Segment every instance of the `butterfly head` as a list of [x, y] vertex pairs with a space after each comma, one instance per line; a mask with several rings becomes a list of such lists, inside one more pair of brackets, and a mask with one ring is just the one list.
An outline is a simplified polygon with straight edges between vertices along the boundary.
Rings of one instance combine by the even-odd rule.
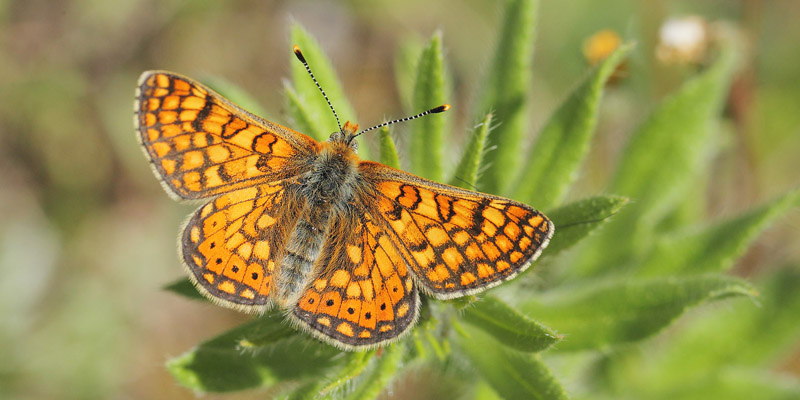
[[358, 131], [359, 125], [351, 123], [350, 121], [346, 121], [342, 127], [340, 131], [334, 132], [329, 136], [328, 142], [341, 142], [347, 145], [356, 151], [358, 146], [357, 142], [353, 139], [358, 135]]
[[339, 126], [339, 131], [332, 133], [328, 140], [331, 143], [342, 143], [350, 147], [355, 151], [357, 150], [357, 143], [354, 139], [358, 136], [366, 132], [386, 126], [394, 123], [412, 120], [433, 113], [440, 113], [450, 109], [450, 105], [446, 104], [436, 107], [412, 116], [385, 122], [359, 132], [358, 131], [359, 124], [352, 124], [347, 120], [343, 127], [340, 123], [339, 117], [324, 91], [316, 79], [298, 45], [293, 45], [293, 51], [297, 58], [304, 66], [309, 75], [325, 99]]

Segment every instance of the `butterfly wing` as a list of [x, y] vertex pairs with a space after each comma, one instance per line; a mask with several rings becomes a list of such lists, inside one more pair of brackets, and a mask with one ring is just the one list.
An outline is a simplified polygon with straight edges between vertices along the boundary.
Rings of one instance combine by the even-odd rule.
[[350, 203], [347, 211], [333, 221], [315, 267], [323, 272], [307, 289], [290, 315], [292, 320], [323, 340], [346, 349], [372, 347], [396, 338], [413, 326], [418, 314], [419, 302], [418, 291], [408, 270], [406, 261], [393, 241], [378, 221], [373, 218], [366, 205], [357, 206]]
[[362, 176], [376, 188], [376, 201], [379, 217], [407, 260], [418, 282], [436, 298], [447, 299], [479, 292], [511, 278], [528, 267], [547, 245], [554, 231], [554, 226], [544, 215], [528, 206], [512, 200], [440, 184], [377, 163], [364, 161], [360, 163], [359, 169]]
[[251, 114], [228, 101], [210, 89], [190, 79], [173, 73], [158, 71], [147, 71], [140, 77], [134, 108], [134, 120], [140, 141], [157, 175], [171, 195], [183, 199], [195, 199], [208, 197], [261, 183], [279, 180], [302, 172], [306, 158], [316, 154], [319, 144], [309, 137]]
[[288, 229], [296, 223], [300, 210], [306, 203], [290, 189], [286, 190], [286, 182], [278, 181], [230, 192], [222, 195], [198, 209], [189, 220], [181, 237], [184, 262], [194, 283], [203, 294], [221, 305], [246, 311], [261, 311], [267, 303], [274, 276], [283, 256]]

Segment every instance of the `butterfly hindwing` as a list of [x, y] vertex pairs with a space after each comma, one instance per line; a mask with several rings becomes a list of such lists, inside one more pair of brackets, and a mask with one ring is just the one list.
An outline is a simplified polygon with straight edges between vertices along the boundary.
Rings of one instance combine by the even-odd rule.
[[140, 141], [157, 175], [171, 194], [183, 199], [203, 198], [295, 175], [302, 171], [306, 157], [315, 155], [319, 144], [309, 137], [253, 115], [231, 103], [210, 89], [188, 78], [170, 72], [148, 71], [140, 77], [134, 108], [134, 120]]
[[297, 217], [297, 209], [303, 206], [301, 199], [292, 198], [292, 193], [285, 190], [280, 181], [230, 192], [222, 195], [198, 209], [188, 222], [182, 234], [181, 241], [184, 262], [198, 288], [210, 299], [223, 305], [247, 311], [260, 311], [267, 302], [285, 245], [288, 227]]
[[334, 220], [317, 262], [321, 272], [318, 278], [311, 283], [291, 314], [293, 320], [312, 331], [316, 336], [347, 349], [368, 347], [392, 340], [408, 330], [414, 323], [418, 315], [419, 301], [418, 291], [410, 274], [405, 260], [391, 238], [365, 208], [352, 206], [349, 210]]
[[511, 278], [526, 268], [540, 253], [548, 243], [554, 229], [553, 224], [541, 213], [526, 205], [507, 199], [439, 184], [372, 162], [362, 162], [359, 167], [361, 174], [375, 186], [377, 195], [376, 203], [387, 230], [392, 232], [402, 249], [417, 280], [436, 298], [447, 299], [479, 292]]

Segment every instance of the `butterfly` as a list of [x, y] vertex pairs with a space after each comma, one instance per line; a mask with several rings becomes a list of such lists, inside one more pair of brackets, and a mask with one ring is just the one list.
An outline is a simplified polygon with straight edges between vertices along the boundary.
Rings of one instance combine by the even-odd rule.
[[[262, 312], [274, 305], [282, 308], [291, 323], [346, 351], [382, 346], [409, 331], [419, 315], [420, 291], [437, 299], [450, 299], [483, 291], [509, 279], [526, 269], [547, 245], [555, 229], [548, 217], [528, 206], [509, 199], [444, 185], [375, 162], [358, 159], [355, 137], [388, 122], [358, 133], [358, 125], [347, 122], [324, 143], [249, 113], [197, 81], [165, 70], [142, 73], [135, 93], [134, 122], [141, 145], [155, 173], [168, 193], [178, 200], [208, 200], [188, 220], [179, 239], [182, 259], [193, 283], [201, 293], [218, 304], [247, 312]], [[297, 45], [293, 51], [317, 83]], [[448, 110], [444, 105], [403, 120]]]

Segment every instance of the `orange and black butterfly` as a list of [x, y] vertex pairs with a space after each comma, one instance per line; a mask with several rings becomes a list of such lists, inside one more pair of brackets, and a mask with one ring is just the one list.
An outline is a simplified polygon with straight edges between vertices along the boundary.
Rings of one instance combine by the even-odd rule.
[[[347, 350], [379, 346], [399, 337], [415, 324], [420, 308], [419, 291], [438, 299], [449, 299], [483, 291], [517, 275], [536, 259], [553, 234], [554, 226], [542, 213], [516, 201], [436, 183], [384, 165], [358, 159], [355, 139], [359, 127], [348, 122], [323, 143], [247, 112], [196, 81], [170, 72], [150, 71], [142, 74], [136, 93], [134, 120], [139, 138], [155, 172], [169, 193], [179, 199], [210, 199], [191, 216], [180, 238], [183, 260], [197, 289], [216, 303], [243, 311], [262, 312], [272, 303], [286, 310], [290, 320], [319, 338]], [[403, 120], [448, 110], [448, 104]], [[299, 49], [295, 46], [295, 55], [308, 67]]]

